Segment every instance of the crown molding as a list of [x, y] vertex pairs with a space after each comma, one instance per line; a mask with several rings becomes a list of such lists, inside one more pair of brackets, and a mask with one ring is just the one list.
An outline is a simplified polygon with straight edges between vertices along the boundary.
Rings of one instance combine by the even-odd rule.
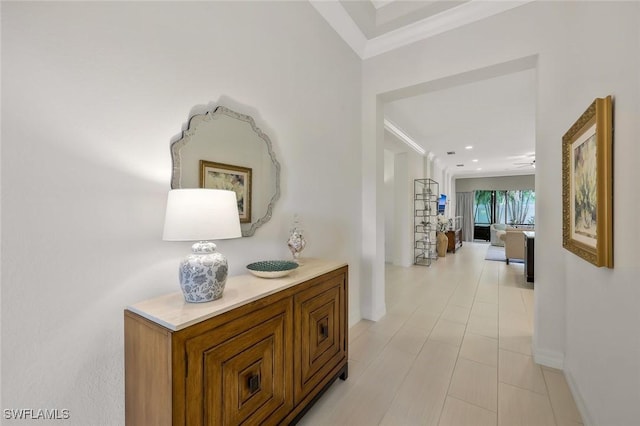
[[371, 0], [371, 2], [376, 9], [379, 9], [393, 2], [395, 0]]
[[325, 0], [309, 0], [309, 2], [316, 10], [329, 24], [338, 34], [352, 49], [360, 58], [363, 58], [365, 48], [367, 43], [367, 39], [353, 20], [340, 3], [336, 0], [329, 1]]
[[309, 0], [312, 5], [325, 19], [361, 59], [367, 59], [436, 35], [486, 18], [512, 9], [534, 1], [535, 0], [516, 0], [502, 1], [472, 0], [427, 18], [377, 37], [367, 40], [358, 27], [338, 1]]
[[384, 128], [390, 132], [398, 138], [404, 143], [421, 155], [425, 155], [425, 150], [401, 129], [393, 123], [387, 119], [384, 119]]

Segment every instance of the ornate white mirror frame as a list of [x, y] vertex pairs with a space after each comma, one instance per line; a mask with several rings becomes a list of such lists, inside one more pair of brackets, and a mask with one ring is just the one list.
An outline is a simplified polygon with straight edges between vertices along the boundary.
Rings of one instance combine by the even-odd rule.
[[218, 106], [212, 111], [194, 115], [189, 119], [187, 129], [183, 131], [180, 138], [171, 144], [172, 170], [171, 188], [215, 187], [236, 190], [241, 218], [242, 236], [254, 236], [255, 230], [270, 220], [275, 203], [280, 198], [280, 165], [276, 158], [270, 138], [255, 124], [254, 119], [248, 115], [241, 114], [223, 106]]

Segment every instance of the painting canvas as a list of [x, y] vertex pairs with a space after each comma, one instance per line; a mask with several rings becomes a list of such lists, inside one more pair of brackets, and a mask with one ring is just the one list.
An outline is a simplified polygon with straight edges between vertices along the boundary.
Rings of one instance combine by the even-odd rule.
[[597, 156], [595, 126], [595, 124], [573, 144], [571, 149], [572, 181], [575, 185], [572, 186], [572, 210], [571, 214], [572, 220], [572, 238], [583, 243], [595, 248], [597, 244], [597, 193], [596, 189], [597, 165]]
[[238, 209], [241, 223], [251, 223], [251, 187], [252, 169], [244, 167], [201, 160], [200, 163], [200, 187], [205, 188], [231, 190], [235, 192], [237, 197]]
[[612, 109], [611, 96], [603, 99], [596, 99], [563, 137], [563, 247], [597, 266], [613, 267], [612, 220]]

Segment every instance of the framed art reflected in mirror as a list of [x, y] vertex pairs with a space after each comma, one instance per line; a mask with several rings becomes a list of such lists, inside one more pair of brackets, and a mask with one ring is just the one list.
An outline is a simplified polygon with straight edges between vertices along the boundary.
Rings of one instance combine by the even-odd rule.
[[200, 188], [232, 190], [236, 193], [239, 215], [241, 223], [251, 223], [251, 208], [252, 200], [251, 196], [252, 184], [252, 169], [247, 167], [238, 166], [208, 161], [204, 160], [200, 160]]

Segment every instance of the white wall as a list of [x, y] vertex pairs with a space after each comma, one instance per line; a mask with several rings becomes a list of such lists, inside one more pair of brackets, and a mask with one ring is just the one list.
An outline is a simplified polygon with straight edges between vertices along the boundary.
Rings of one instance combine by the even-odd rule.
[[439, 189], [440, 193], [444, 193], [445, 187], [445, 172], [444, 167], [441, 161], [435, 158], [432, 176], [431, 178], [436, 181], [439, 185]]
[[384, 151], [384, 180], [385, 216], [385, 262], [389, 263], [393, 263], [393, 258], [395, 243], [395, 168], [395, 153], [386, 149]]
[[362, 103], [362, 194], [361, 217], [362, 221], [361, 246], [362, 253], [361, 268], [361, 310], [363, 318], [376, 321], [386, 314], [384, 277], [385, 273], [384, 257], [384, 211], [383, 176], [384, 162], [383, 149], [384, 145], [383, 102], [376, 95], [370, 93], [365, 96], [363, 92]]
[[410, 201], [411, 187], [410, 183], [409, 162], [409, 155], [405, 152], [401, 152], [394, 155], [394, 188], [392, 200], [387, 200], [392, 206], [392, 213], [394, 217], [393, 240], [394, 244], [392, 248], [392, 260], [395, 265], [409, 266], [412, 263], [409, 263], [412, 234], [410, 234], [412, 223], [412, 207]]
[[396, 208], [396, 215], [404, 217], [401, 227], [398, 227], [396, 233], [396, 239], [400, 239], [401, 245], [396, 250], [395, 264], [401, 266], [409, 266], [413, 264], [415, 259], [414, 244], [415, 235], [414, 230], [415, 223], [414, 184], [414, 179], [424, 179], [424, 167], [423, 156], [412, 150], [409, 150], [402, 154], [403, 162], [406, 166], [405, 180], [397, 185]]
[[[640, 274], [637, 258], [638, 227], [634, 226], [640, 205], [634, 187], [640, 179], [637, 142], [640, 137], [638, 122], [640, 91], [639, 39], [640, 2], [534, 2], [510, 11], [367, 60], [363, 69], [363, 146], [374, 151], [379, 144], [372, 129], [378, 127], [380, 100], [401, 89], [406, 93], [432, 82], [436, 85], [446, 77], [472, 75], [474, 71], [500, 64], [532, 62], [536, 68], [538, 82], [536, 140], [536, 272], [534, 353], [538, 361], [565, 368], [587, 425], [626, 425], [636, 423], [640, 415], [640, 343], [638, 302], [640, 294], [637, 278]], [[615, 197], [614, 226], [615, 270], [598, 269], [562, 248], [561, 179], [561, 137], [593, 100], [610, 94], [615, 97], [614, 188]], [[382, 237], [381, 228], [364, 227], [364, 240], [375, 241]], [[363, 165], [372, 179], [375, 155], [370, 154]], [[375, 189], [363, 200], [365, 209], [375, 208]], [[372, 259], [372, 271], [384, 261]], [[383, 311], [384, 307], [372, 305], [371, 310]], [[373, 279], [372, 286], [382, 285]]]
[[[565, 121], [575, 120], [587, 107], [590, 100], [582, 101], [579, 97], [579, 90], [588, 87], [602, 96], [610, 93], [614, 98], [614, 165], [613, 169], [614, 195], [614, 269], [596, 268], [568, 252], [563, 253], [566, 270], [566, 319], [565, 370], [575, 383], [580, 400], [585, 402], [587, 412], [594, 425], [622, 425], [637, 424], [640, 418], [640, 302], [638, 243], [640, 239], [640, 227], [636, 226], [640, 204], [638, 193], [640, 151], [638, 145], [640, 131], [640, 3], [635, 3], [605, 7], [596, 4], [584, 8], [580, 14], [583, 22], [570, 22], [557, 27], [583, 37], [583, 44], [570, 43], [576, 57], [559, 63], [553, 66], [563, 77], [557, 81], [559, 88], [569, 87], [572, 95], [569, 109], [562, 116], [549, 117], [555, 129], [567, 131]], [[576, 67], [585, 70], [577, 79], [571, 73]], [[558, 102], [563, 98], [548, 93], [550, 102]], [[597, 27], [599, 31], [585, 31], [585, 27]]]
[[2, 408], [69, 408], [73, 425], [124, 425], [123, 342], [123, 309], [130, 303], [177, 290], [177, 263], [189, 250], [189, 244], [160, 241], [171, 168], [169, 144], [182, 130], [193, 108], [221, 104], [252, 116], [271, 139], [282, 168], [282, 196], [269, 223], [257, 231], [255, 237], [219, 242], [219, 250], [228, 256], [232, 274], [245, 273], [244, 265], [257, 259], [290, 257], [285, 244], [294, 213], [299, 213], [309, 242], [303, 256], [340, 258], [350, 263], [350, 324], [360, 318], [360, 246], [361, 164], [351, 159], [361, 157], [361, 62], [307, 2], [225, 2], [159, 3], [90, 2], [50, 3], [2, 3], [2, 404]]
[[518, 175], [516, 176], [504, 176], [496, 177], [474, 178], [455, 178], [456, 192], [469, 192], [477, 190], [535, 190], [535, 175]]
[[449, 179], [450, 185], [445, 214], [448, 217], [456, 217], [456, 197], [457, 199], [456, 193], [458, 192], [457, 185], [457, 181], [454, 176]]
[[400, 266], [408, 267], [414, 263], [414, 180], [424, 178], [424, 157], [406, 145], [390, 132], [385, 131], [384, 172], [385, 192], [384, 197], [385, 229], [385, 262]]

